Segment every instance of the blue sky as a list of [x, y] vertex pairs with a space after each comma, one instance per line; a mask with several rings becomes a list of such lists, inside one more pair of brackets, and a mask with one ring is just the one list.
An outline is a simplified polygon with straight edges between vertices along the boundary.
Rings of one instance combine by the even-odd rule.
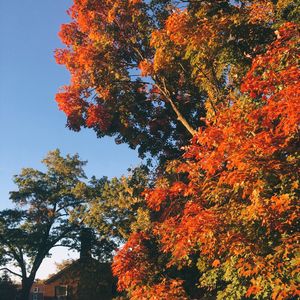
[[[42, 169], [41, 160], [49, 150], [59, 148], [63, 154], [70, 153], [78, 153], [82, 159], [89, 161], [85, 169], [88, 176], [94, 175], [98, 177], [105, 175], [111, 177], [126, 174], [127, 167], [139, 165], [139, 161], [136, 151], [131, 150], [125, 145], [115, 145], [114, 140], [109, 138], [97, 139], [93, 131], [87, 129], [77, 133], [68, 130], [65, 126], [66, 120], [64, 114], [59, 111], [54, 100], [55, 94], [60, 86], [68, 83], [69, 77], [67, 72], [62, 66], [56, 65], [53, 56], [54, 49], [62, 46], [57, 35], [61, 23], [68, 22], [67, 9], [71, 4], [71, 0], [0, 0], [0, 33], [1, 37], [0, 58], [0, 194], [0, 210], [11, 206], [8, 193], [15, 188], [12, 180], [13, 174], [18, 174], [23, 167], [30, 167]], [[53, 272], [53, 260], [47, 260], [39, 274], [43, 278], [48, 272]], [[56, 253], [56, 260], [60, 260], [67, 254], [60, 250]]]

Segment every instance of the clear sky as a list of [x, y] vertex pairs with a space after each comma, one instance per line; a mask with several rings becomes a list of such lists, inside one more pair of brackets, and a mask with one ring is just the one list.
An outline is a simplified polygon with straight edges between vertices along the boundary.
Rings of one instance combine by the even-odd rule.
[[[85, 169], [88, 176], [94, 175], [98, 177], [105, 175], [111, 177], [126, 174], [127, 167], [136, 166], [140, 162], [135, 151], [131, 150], [125, 145], [115, 145], [114, 140], [109, 138], [97, 139], [93, 131], [87, 129], [77, 133], [68, 130], [65, 126], [66, 120], [64, 114], [58, 110], [54, 98], [56, 92], [60, 86], [68, 83], [69, 77], [67, 72], [62, 66], [56, 65], [53, 56], [54, 49], [62, 46], [57, 35], [61, 23], [68, 22], [67, 9], [71, 4], [71, 0], [0, 0], [0, 34], [1, 38], [0, 59], [0, 209], [11, 207], [9, 199], [9, 191], [14, 190], [12, 178], [14, 174], [18, 174], [23, 167], [43, 168], [40, 162], [49, 150], [59, 148], [63, 154], [70, 153], [78, 153], [82, 159], [89, 161]], [[37, 276], [41, 278], [54, 271], [53, 260], [60, 261], [68, 254], [59, 248], [51, 260], [46, 260]]]

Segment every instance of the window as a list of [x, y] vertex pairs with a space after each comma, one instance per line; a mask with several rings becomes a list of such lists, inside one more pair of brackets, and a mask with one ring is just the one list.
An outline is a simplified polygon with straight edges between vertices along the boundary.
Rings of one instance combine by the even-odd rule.
[[55, 293], [56, 299], [63, 300], [67, 299], [68, 291], [67, 286], [56, 286], [55, 289]]
[[34, 293], [38, 293], [39, 292], [39, 288], [37, 287], [35, 287], [33, 291]]

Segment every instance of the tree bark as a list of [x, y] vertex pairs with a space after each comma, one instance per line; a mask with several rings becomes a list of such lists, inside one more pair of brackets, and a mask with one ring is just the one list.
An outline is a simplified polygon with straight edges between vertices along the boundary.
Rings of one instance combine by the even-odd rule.
[[163, 88], [158, 84], [160, 83], [155, 83], [155, 84], [162, 94], [166, 99], [168, 101], [177, 117], [177, 119], [187, 130], [191, 135], [193, 137], [197, 132], [188, 122], [181, 113], [175, 104], [168, 89], [167, 88], [164, 79], [162, 79]]
[[30, 291], [34, 281], [35, 280], [29, 277], [30, 278], [23, 279], [22, 282], [22, 286], [20, 294], [19, 300], [29, 300]]

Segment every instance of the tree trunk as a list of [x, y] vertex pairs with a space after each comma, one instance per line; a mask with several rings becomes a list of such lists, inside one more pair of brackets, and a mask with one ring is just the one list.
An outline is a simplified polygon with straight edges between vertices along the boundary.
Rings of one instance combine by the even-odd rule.
[[29, 300], [30, 291], [33, 283], [33, 280], [31, 278], [27, 278], [22, 280], [22, 288], [20, 292], [19, 300]]

